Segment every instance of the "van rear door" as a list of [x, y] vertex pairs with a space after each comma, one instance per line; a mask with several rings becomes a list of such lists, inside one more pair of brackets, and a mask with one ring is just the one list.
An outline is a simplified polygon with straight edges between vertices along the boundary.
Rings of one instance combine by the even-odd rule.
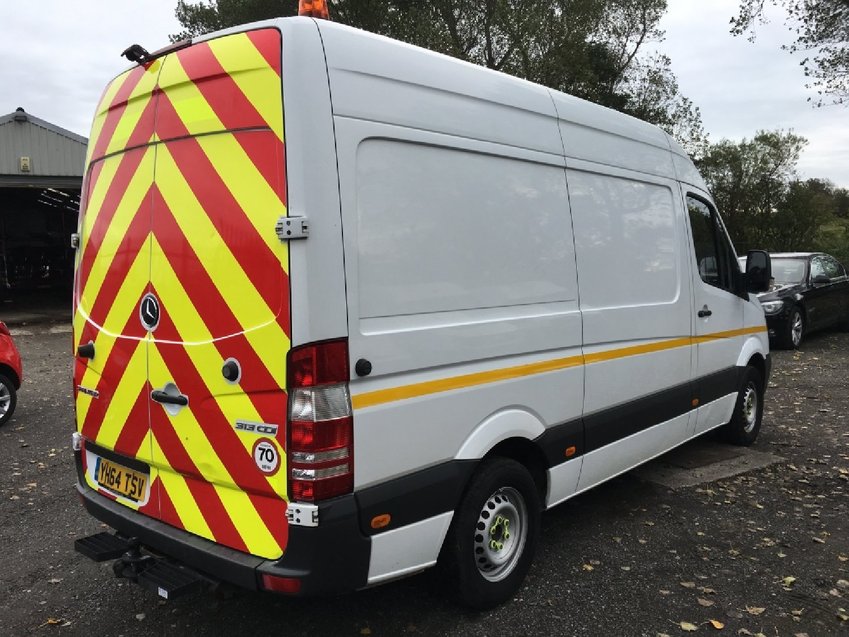
[[134, 341], [146, 343], [146, 356], [140, 355], [140, 378], [146, 382], [144, 417], [149, 419], [149, 450], [144, 457], [158, 486], [159, 511], [146, 511], [170, 524], [219, 543], [266, 558], [278, 558], [287, 546], [285, 446], [287, 398], [285, 380], [290, 331], [288, 249], [275, 234], [275, 222], [286, 213], [280, 32], [272, 28], [219, 37], [170, 53], [156, 62], [160, 67], [154, 94], [155, 122], [147, 141], [147, 194], [144, 264], [138, 266], [142, 287], [129, 303]]
[[285, 359], [289, 348], [288, 249], [275, 235], [275, 222], [286, 212], [280, 68], [280, 35], [272, 29], [224, 37], [195, 45], [167, 56], [160, 76], [156, 134], [159, 140], [152, 214], [151, 287], [161, 306], [160, 323], [152, 333], [149, 370], [151, 389], [187, 398], [188, 405], [151, 402], [151, 428], [154, 440], [153, 460], [159, 471], [165, 521], [234, 548], [265, 557], [279, 557], [285, 545], [286, 470], [281, 470], [285, 437]]

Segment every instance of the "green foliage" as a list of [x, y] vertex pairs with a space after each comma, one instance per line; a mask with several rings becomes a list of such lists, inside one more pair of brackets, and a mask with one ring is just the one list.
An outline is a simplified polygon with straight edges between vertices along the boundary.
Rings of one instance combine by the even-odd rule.
[[[666, 9], [666, 0], [429, 0], [329, 0], [331, 16], [336, 21], [404, 41], [554, 88], [656, 123], [678, 137], [691, 152], [699, 151], [706, 139], [698, 109], [679, 93], [678, 85], [666, 56], [640, 56], [645, 43], [663, 38], [657, 26]], [[268, 17], [296, 15], [298, 1], [266, 0], [201, 0], [195, 4], [179, 0], [176, 15], [186, 31], [172, 36], [173, 40]]]
[[765, 249], [771, 251], [809, 251], [820, 250], [831, 253], [849, 263], [849, 192], [821, 179], [800, 180], [795, 166], [807, 141], [801, 136], [780, 131], [759, 131], [751, 140], [745, 139], [737, 143], [725, 140], [709, 146], [699, 163], [699, 168], [709, 185], [738, 253], [743, 254], [750, 249]]
[[834, 103], [846, 103], [849, 98], [849, 0], [741, 0], [739, 14], [731, 20], [732, 34], [739, 35], [748, 32], [753, 40], [756, 26], [767, 21], [763, 11], [767, 3], [782, 7], [787, 15], [786, 24], [795, 37], [793, 43], [782, 47], [792, 53], [801, 51], [806, 54], [801, 63], [804, 67], [806, 76], [813, 80], [807, 87], [816, 89], [819, 96], [815, 104], [822, 106], [825, 98], [830, 97]]

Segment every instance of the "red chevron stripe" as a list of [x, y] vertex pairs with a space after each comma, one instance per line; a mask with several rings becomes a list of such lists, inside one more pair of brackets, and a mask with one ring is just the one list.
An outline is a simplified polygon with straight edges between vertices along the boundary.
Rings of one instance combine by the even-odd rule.
[[[139, 168], [145, 153], [144, 148], [126, 152], [121, 157], [120, 164], [109, 186], [98, 215], [91, 228], [87, 229], [88, 237], [79, 268], [79, 289], [83, 290], [90, 274], [91, 269], [100, 249], [103, 239], [122, 199], [125, 195], [131, 181]], [[99, 161], [96, 165], [101, 167], [98, 171], [98, 178], [103, 165]], [[93, 192], [95, 183], [91, 184], [90, 192]], [[149, 180], [153, 181], [152, 171]], [[145, 197], [142, 202], [142, 208], [144, 205]]]
[[[215, 210], [216, 214], [208, 216], [222, 238], [229, 239], [228, 246], [259, 293], [278, 315], [278, 320], [286, 335], [290, 334], [289, 315], [288, 278], [282, 271], [279, 276], [270, 276], [268, 265], [279, 261], [250, 222], [247, 214], [240, 206], [209, 160], [196, 139], [189, 139], [170, 142], [166, 145], [183, 177], [204, 210]], [[167, 101], [163, 96], [163, 103]]]
[[221, 501], [220, 497], [211, 484], [190, 478], [186, 478], [186, 483], [213, 535], [215, 541], [240, 551], [249, 552], [247, 546], [235, 526], [228, 512]]
[[160, 494], [161, 488], [160, 479], [157, 477], [150, 485], [149, 489], [150, 489], [148, 502], [143, 506], [138, 509], [139, 512], [150, 517], [156, 518], [160, 518], [160, 511], [161, 507], [160, 502]]
[[288, 523], [285, 516], [287, 507], [287, 503], [282, 499], [261, 496], [254, 494], [248, 494], [251, 502], [279, 547], [284, 550], [288, 543]]
[[226, 129], [235, 129], [261, 127], [270, 127], [215, 56], [209, 43], [203, 42], [177, 52], [176, 56], [184, 70], [223, 124]]
[[281, 37], [279, 32], [275, 29], [263, 29], [246, 32], [246, 34], [258, 51], [263, 57], [267, 63], [276, 73], [279, 76], [281, 72]]
[[145, 438], [150, 429], [150, 385], [146, 382], [140, 392], [122, 428], [115, 445], [115, 451], [129, 457], [136, 457], [151, 458], [151, 449], [140, 449]]
[[[149, 228], [149, 218], [143, 209], [147, 207], [146, 202], [135, 215], [119, 246], [112, 260], [108, 271], [102, 283], [92, 306], [87, 308], [91, 320], [100, 325], [104, 325], [113, 304], [125, 282], [133, 263], [146, 244]], [[146, 332], [139, 320], [129, 320], [121, 334], [128, 337], [143, 338]], [[145, 292], [143, 291], [139, 297], [138, 303]], [[134, 311], [130, 316], [137, 316]]]
[[[101, 131], [96, 140], [90, 159], [93, 161], [103, 156], [110, 143], [120, 121], [126, 109], [130, 96], [144, 76], [146, 70], [140, 66], [131, 70], [110, 104]], [[153, 117], [151, 112], [148, 123], [141, 119], [139, 124], [144, 123], [151, 132], [153, 128]]]

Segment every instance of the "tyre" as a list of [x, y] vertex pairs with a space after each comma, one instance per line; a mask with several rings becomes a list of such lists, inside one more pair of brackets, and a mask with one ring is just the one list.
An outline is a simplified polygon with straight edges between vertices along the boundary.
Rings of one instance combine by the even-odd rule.
[[517, 592], [531, 565], [538, 540], [541, 508], [540, 496], [528, 470], [518, 462], [504, 458], [492, 458], [484, 461], [473, 476], [456, 511], [440, 556], [440, 565], [445, 582], [455, 600], [464, 605], [480, 610], [491, 608], [508, 600]]
[[11, 418], [16, 406], [16, 389], [11, 379], [5, 375], [0, 374], [0, 427], [4, 424]]
[[762, 375], [756, 368], [749, 366], [745, 370], [731, 421], [723, 427], [724, 438], [730, 443], [743, 446], [748, 446], [755, 442], [760, 429], [763, 413], [763, 405], [764, 389]]
[[784, 349], [795, 349], [800, 346], [805, 332], [805, 320], [804, 315], [799, 307], [795, 306], [791, 312], [783, 333], [780, 337], [779, 342], [780, 347]]

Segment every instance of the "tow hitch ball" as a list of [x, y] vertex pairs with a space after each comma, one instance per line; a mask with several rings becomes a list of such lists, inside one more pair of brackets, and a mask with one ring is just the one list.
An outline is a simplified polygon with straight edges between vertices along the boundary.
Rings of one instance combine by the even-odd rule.
[[127, 541], [130, 549], [113, 563], [113, 570], [116, 577], [128, 579], [136, 583], [140, 574], [151, 565], [154, 558], [149, 555], [143, 555], [140, 550], [138, 538], [131, 538]]

